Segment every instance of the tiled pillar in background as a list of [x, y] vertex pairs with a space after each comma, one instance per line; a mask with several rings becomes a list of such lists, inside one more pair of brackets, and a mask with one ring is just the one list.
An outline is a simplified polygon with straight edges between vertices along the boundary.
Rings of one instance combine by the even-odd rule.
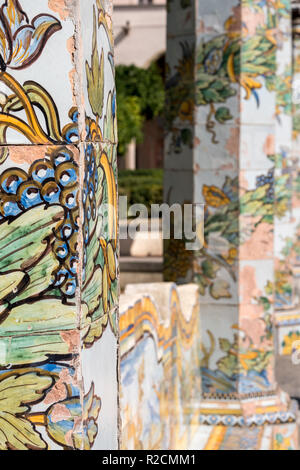
[[[292, 63], [293, 99], [292, 105], [287, 107], [289, 114], [284, 116], [284, 121], [280, 122], [280, 126], [290, 127], [292, 136], [291, 147], [284, 146], [277, 148], [277, 163], [278, 181], [283, 182], [278, 187], [278, 208], [275, 230], [276, 280], [276, 300], [275, 304], [276, 314], [276, 323], [278, 331], [278, 351], [281, 357], [280, 363], [285, 364], [288, 359], [292, 363], [292, 355], [299, 349], [300, 329], [299, 275], [299, 257], [300, 213], [299, 195], [300, 191], [299, 184], [299, 166], [300, 148], [299, 144], [300, 122], [299, 116], [300, 104], [300, 67], [299, 63], [300, 45], [300, 9], [296, 7], [293, 11], [293, 59]], [[282, 205], [280, 200], [284, 193], [288, 204], [287, 210], [282, 213]], [[293, 372], [297, 377], [297, 370], [294, 363]], [[295, 395], [299, 392], [292, 390]], [[285, 85], [290, 86], [287, 81]]]
[[[228, 0], [204, 2], [172, 0], [169, 4], [167, 66], [167, 129], [165, 163], [165, 201], [171, 203], [205, 203], [204, 226], [205, 242], [202, 250], [194, 252], [185, 250], [184, 241], [172, 240], [166, 243], [165, 258], [165, 278], [179, 283], [195, 281], [199, 284], [201, 294], [202, 356], [202, 387], [201, 422], [205, 424], [246, 425], [293, 421], [295, 417], [287, 395], [279, 391], [274, 375], [274, 347], [273, 328], [275, 265], [274, 227], [278, 220], [278, 210], [283, 218], [289, 207], [286, 191], [280, 192], [280, 201], [275, 201], [275, 193], [282, 182], [274, 169], [278, 151], [291, 148], [290, 109], [291, 54], [290, 19], [290, 2], [272, 2]], [[291, 433], [291, 446], [296, 443]]]
[[[300, 301], [300, 256], [299, 252], [300, 234], [300, 150], [300, 10], [298, 7], [294, 13], [295, 15], [293, 25], [293, 78], [294, 86], [293, 123], [292, 157], [292, 177], [293, 193], [292, 202], [293, 214], [292, 219], [299, 222], [294, 226], [293, 237], [293, 243], [298, 249], [292, 251], [293, 277], [295, 300], [299, 307]], [[299, 338], [300, 336], [300, 327], [299, 329]]]
[[105, 0], [1, 0], [0, 27], [1, 40], [0, 49], [0, 358], [0, 449], [117, 449], [117, 316], [118, 294], [116, 187], [116, 125], [111, 3]]
[[[299, 9], [295, 8], [293, 12], [293, 33], [291, 33], [291, 23], [286, 19], [281, 20], [281, 33], [282, 45], [279, 58], [280, 73], [278, 73], [278, 105], [282, 107], [283, 112], [278, 115], [277, 126], [275, 170], [276, 211], [275, 216], [275, 318], [277, 333], [277, 374], [282, 383], [288, 382], [289, 391], [292, 396], [298, 396], [299, 392], [298, 370], [295, 361], [295, 355], [299, 346], [297, 342], [300, 338], [300, 311], [299, 294], [297, 284], [299, 277], [299, 233], [300, 223], [299, 200], [299, 109], [299, 92], [300, 88], [299, 73]], [[291, 136], [290, 144], [287, 139], [287, 135]], [[292, 46], [292, 54], [288, 53]], [[293, 95], [291, 92], [293, 83]]]

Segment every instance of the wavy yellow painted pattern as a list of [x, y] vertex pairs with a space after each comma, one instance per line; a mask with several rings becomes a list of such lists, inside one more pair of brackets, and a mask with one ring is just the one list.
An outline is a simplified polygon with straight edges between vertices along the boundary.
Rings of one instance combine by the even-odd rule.
[[[198, 353], [199, 349], [199, 315], [198, 292], [196, 286], [191, 295], [194, 302], [189, 314], [182, 312], [180, 297], [184, 296], [175, 285], [161, 285], [163, 289], [169, 290], [169, 304], [162, 306], [149, 294], [138, 294], [129, 306], [123, 306], [121, 296], [120, 333], [121, 377], [121, 409], [123, 426], [122, 433], [123, 449], [139, 449], [187, 448], [197, 427], [198, 415], [197, 408], [193, 408], [194, 400], [200, 397], [200, 367]], [[130, 375], [131, 383], [127, 382]], [[148, 414], [147, 409], [153, 410]]]

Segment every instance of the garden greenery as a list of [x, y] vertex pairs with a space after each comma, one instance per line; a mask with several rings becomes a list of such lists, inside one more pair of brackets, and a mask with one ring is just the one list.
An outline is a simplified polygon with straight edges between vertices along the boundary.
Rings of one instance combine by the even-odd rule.
[[116, 66], [117, 111], [118, 123], [118, 136], [119, 144], [118, 151], [119, 155], [125, 155], [128, 144], [135, 138], [137, 142], [141, 142], [143, 138], [143, 125], [146, 120], [150, 120], [161, 114], [164, 108], [165, 99], [164, 82], [159, 68], [154, 62], [146, 69], [140, 68], [134, 65], [127, 66], [123, 65]]
[[163, 200], [163, 169], [140, 169], [138, 170], [120, 170], [118, 179], [119, 193], [122, 196], [127, 196], [128, 200], [128, 207], [134, 204], [144, 204], [148, 209], [150, 215], [151, 204], [162, 204]]

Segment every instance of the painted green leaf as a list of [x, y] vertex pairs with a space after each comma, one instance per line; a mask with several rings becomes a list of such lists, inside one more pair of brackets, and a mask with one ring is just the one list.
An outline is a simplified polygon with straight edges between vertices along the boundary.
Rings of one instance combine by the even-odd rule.
[[24, 284], [24, 280], [26, 283], [26, 278], [27, 278], [26, 274], [21, 271], [14, 271], [9, 273], [4, 274], [0, 274], [0, 301], [2, 302], [5, 300], [10, 300], [17, 295], [18, 292]]
[[233, 117], [231, 114], [229, 109], [225, 107], [221, 107], [216, 111], [215, 116], [216, 120], [222, 124], [229, 120], [233, 119]]
[[[59, 263], [57, 259], [53, 253], [50, 246], [48, 253], [40, 260], [40, 262], [28, 270], [27, 274], [29, 277], [29, 282], [27, 287], [18, 295], [13, 299], [12, 304], [29, 298], [37, 295], [49, 288], [51, 281], [53, 273], [58, 267]], [[1, 280], [0, 283], [1, 286]]]
[[94, 312], [98, 308], [100, 304], [100, 300], [102, 293], [102, 269], [98, 266], [95, 270], [92, 277], [89, 282], [85, 286], [82, 293], [82, 301], [86, 303], [90, 314]]
[[202, 92], [205, 99], [207, 103], [225, 102], [223, 101], [225, 101], [221, 94], [218, 91], [211, 88], [207, 89], [202, 91]]
[[205, 276], [211, 279], [213, 279], [217, 276], [216, 275], [218, 268], [218, 266], [212, 261], [208, 259], [204, 261], [203, 262], [201, 266]]
[[43, 391], [50, 387], [52, 385], [53, 379], [48, 376], [40, 376], [33, 372], [29, 372], [21, 375], [12, 375], [0, 381], [0, 412], [4, 411], [16, 414], [28, 411], [28, 404], [35, 402], [43, 398]]
[[88, 88], [88, 95], [90, 104], [93, 112], [95, 116], [101, 117], [102, 115], [104, 103], [104, 55], [103, 48], [101, 54], [101, 58], [99, 58], [98, 48], [97, 31], [97, 22], [95, 8], [94, 8], [93, 31], [93, 40], [92, 61], [91, 68], [86, 61], [86, 72]]
[[42, 439], [39, 433], [35, 431], [31, 423], [26, 419], [4, 412], [0, 412], [0, 450], [32, 450], [44, 450], [47, 448], [47, 444]]
[[[50, 355], [55, 354], [56, 356], [69, 354], [73, 352], [77, 352], [76, 347], [72, 342], [72, 337], [78, 332], [79, 322], [79, 313], [78, 308], [74, 305], [66, 305], [62, 303], [60, 299], [56, 299], [51, 297], [31, 303], [19, 305], [11, 309], [5, 319], [0, 325], [0, 367], [8, 364], [19, 365], [46, 361]], [[80, 315], [83, 334], [87, 333], [91, 320], [88, 314], [88, 307], [82, 303]], [[66, 333], [70, 333], [69, 337]]]
[[[98, 319], [94, 320], [93, 320], [85, 337], [84, 338], [84, 343], [86, 347], [90, 347], [94, 342], [95, 340], [101, 338], [102, 334], [108, 323], [108, 314], [103, 314], [103, 309], [102, 307], [100, 312], [100, 307], [95, 313], [94, 311], [93, 317], [94, 317], [98, 316]], [[100, 319], [99, 317], [101, 314]]]
[[229, 354], [229, 355], [223, 358], [222, 358], [217, 362], [218, 370], [222, 372], [229, 377], [232, 377], [238, 373], [238, 363], [237, 356], [233, 355], [234, 354]]
[[[46, 298], [32, 303], [26, 303], [12, 308], [8, 316], [0, 325], [0, 336], [7, 336], [19, 334], [26, 334], [38, 332], [62, 331], [70, 329], [76, 329], [78, 325], [78, 315], [76, 305], [64, 305], [60, 299]], [[87, 308], [83, 307], [85, 315], [87, 314]]]
[[267, 183], [266, 185], [259, 187], [254, 191], [252, 193], [252, 199], [262, 199], [266, 196], [269, 189], [269, 185]]
[[197, 76], [197, 88], [200, 90], [207, 89], [210, 85], [215, 79], [214, 77], [208, 74], [202, 73], [198, 73]]
[[21, 269], [28, 270], [31, 266], [35, 264], [45, 251], [47, 247], [45, 242], [46, 238], [52, 236], [52, 232], [58, 222], [63, 216], [63, 212], [61, 206], [52, 206], [48, 208], [44, 206], [38, 206], [17, 217], [11, 222], [2, 223], [0, 227], [0, 272], [4, 272]]
[[270, 73], [270, 65], [268, 64], [264, 66], [262, 65], [257, 65], [249, 63], [245, 64], [243, 64], [242, 71], [243, 73], [248, 74], [248, 73], [251, 74], [263, 75], [268, 73], [269, 71]]
[[256, 358], [253, 360], [248, 360], [246, 359], [245, 361], [249, 368], [249, 370], [254, 370], [260, 373], [265, 370], [268, 366], [270, 362], [271, 356], [272, 358], [273, 352], [271, 351], [267, 351], [263, 353], [259, 352], [258, 351]]
[[252, 200], [253, 196], [253, 191], [247, 191], [246, 193], [241, 196], [241, 203], [244, 205], [250, 201]]
[[199, 90], [197, 90], [196, 99], [196, 105], [198, 106], [205, 105], [207, 104], [204, 98], [203, 93]]
[[1, 316], [5, 313], [7, 313], [7, 310], [9, 305], [8, 303], [4, 303], [0, 305], [0, 318], [1, 320]]
[[223, 34], [215, 37], [211, 40], [207, 42], [202, 42], [198, 45], [197, 50], [197, 63], [200, 67], [205, 60], [211, 51], [215, 51], [217, 50], [222, 51], [223, 48], [226, 41], [226, 35]]
[[220, 349], [224, 352], [228, 352], [231, 348], [231, 344], [228, 339], [220, 338], [219, 341]]
[[253, 215], [257, 215], [261, 214], [259, 212], [260, 208], [265, 209], [264, 202], [259, 200], [255, 200], [253, 201], [248, 201], [250, 202], [242, 206], [241, 207], [241, 212], [242, 214]]
[[43, 399], [46, 390], [52, 385], [53, 381], [51, 377], [47, 376], [41, 376], [32, 372], [19, 375], [11, 375], [0, 381], [0, 450], [13, 449], [19, 450], [36, 449], [46, 449], [47, 445], [42, 439], [40, 435], [34, 428], [32, 424], [26, 419], [15, 415], [27, 412], [31, 403], [35, 403]]
[[25, 336], [0, 337], [0, 366], [4, 368], [8, 364], [15, 366], [39, 363], [49, 360], [49, 356], [53, 355], [57, 356], [65, 356], [71, 353], [70, 346], [67, 342], [64, 341], [60, 332], [52, 332], [54, 333], [34, 334], [28, 334]]

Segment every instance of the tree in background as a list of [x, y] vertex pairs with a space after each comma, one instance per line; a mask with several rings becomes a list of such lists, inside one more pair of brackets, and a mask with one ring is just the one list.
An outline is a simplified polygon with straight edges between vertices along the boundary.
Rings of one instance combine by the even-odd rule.
[[165, 99], [164, 82], [161, 72], [157, 64], [153, 63], [146, 70], [133, 65], [128, 66], [120, 65], [116, 67], [117, 110], [118, 124], [118, 137], [119, 141], [118, 154], [125, 155], [129, 143], [135, 138], [137, 142], [141, 142], [143, 138], [143, 125], [146, 120], [150, 120], [161, 114], [164, 108]]

